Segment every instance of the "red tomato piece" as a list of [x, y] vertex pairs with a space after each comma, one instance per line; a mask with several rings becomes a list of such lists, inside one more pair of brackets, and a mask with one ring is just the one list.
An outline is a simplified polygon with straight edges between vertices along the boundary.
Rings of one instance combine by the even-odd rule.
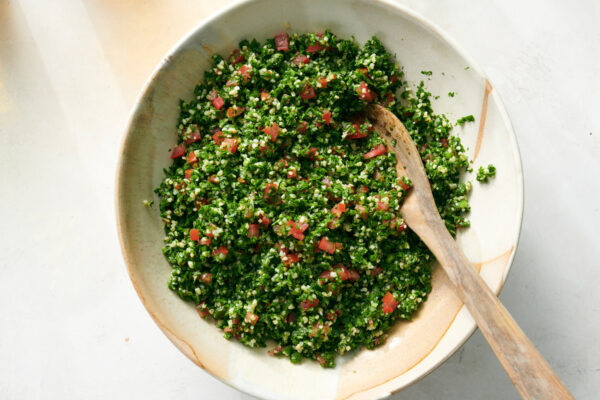
[[389, 208], [389, 202], [383, 201], [383, 199], [379, 198], [377, 204], [377, 210], [380, 211], [387, 211]]
[[331, 122], [331, 112], [328, 110], [323, 113], [323, 119], [325, 123], [325, 124], [329, 125]]
[[245, 321], [246, 323], [250, 323], [251, 325], [255, 325], [257, 322], [259, 318], [259, 316], [253, 313], [247, 312], [245, 316]]
[[340, 226], [339, 225], [340, 218], [336, 217], [334, 217], [328, 225], [327, 224], [328, 229], [336, 229]]
[[375, 93], [372, 91], [370, 89], [366, 82], [362, 81], [357, 89], [357, 93], [359, 97], [360, 100], [371, 101], [376, 97]]
[[382, 300], [383, 304], [383, 313], [386, 314], [392, 313], [397, 307], [398, 303], [392, 294], [388, 291], [384, 296]]
[[185, 172], [185, 178], [189, 180], [191, 177], [191, 175], [194, 170], [195, 169], [186, 169]]
[[289, 37], [287, 33], [286, 33], [275, 36], [274, 41], [275, 41], [276, 49], [279, 51], [289, 51]]
[[254, 237], [258, 237], [259, 235], [259, 224], [249, 224], [249, 231], [248, 236], [249, 238]]
[[185, 139], [185, 143], [188, 144], [190, 144], [199, 140], [202, 138], [198, 127], [197, 125], [193, 125], [193, 129], [189, 134], [187, 139]]
[[342, 203], [340, 203], [338, 204], [332, 208], [331, 212], [337, 217], [341, 217], [342, 213], [346, 211], [346, 204]]
[[231, 63], [234, 65], [244, 61], [246, 59], [245, 58], [244, 54], [241, 53], [239, 49], [235, 48], [237, 49], [234, 49], [230, 58], [231, 59]]
[[365, 159], [370, 159], [386, 153], [387, 153], [387, 148], [386, 146], [382, 144], [378, 144], [375, 148], [367, 153], [362, 157]]
[[314, 160], [316, 158], [317, 154], [317, 149], [313, 147], [311, 147], [307, 152], [307, 157], [312, 160]]
[[448, 143], [446, 138], [441, 138], [440, 141], [442, 145], [442, 147], [446, 148], [448, 147]]
[[270, 219], [268, 217], [264, 216], [263, 216], [260, 221], [260, 222], [263, 226], [268, 227], [270, 223]]
[[211, 175], [208, 180], [210, 180], [208, 181], [214, 184], [218, 184], [219, 182], [219, 178], [214, 175]]
[[364, 185], [362, 185], [359, 189], [361, 192], [366, 193], [370, 190]]
[[319, 299], [314, 299], [316, 300], [302, 300], [299, 305], [303, 310], [307, 310], [311, 308], [316, 307], [319, 303]]
[[292, 263], [296, 263], [299, 261], [299, 257], [295, 254], [291, 253], [293, 254], [288, 254], [284, 256], [284, 263], [286, 267], [289, 267]]
[[213, 255], [217, 255], [221, 254], [226, 255], [228, 254], [228, 250], [225, 246], [221, 246], [213, 251]]
[[210, 283], [212, 279], [212, 274], [210, 273], [202, 273], [200, 277], [201, 280], [206, 284], [210, 284]]
[[310, 58], [306, 56], [301, 54], [297, 54], [291, 61], [299, 67], [304, 64], [306, 64], [310, 62]]
[[359, 139], [367, 137], [369, 135], [369, 131], [365, 132], [360, 131], [360, 127], [359, 124], [355, 123], [354, 122], [353, 127], [356, 133], [349, 135], [346, 136], [346, 139], [351, 140]]
[[356, 203], [355, 208], [361, 216], [361, 217], [363, 220], [367, 219], [366, 209], [363, 205], [357, 204]]
[[173, 149], [170, 157], [172, 158], [170, 159], [175, 159], [185, 155], [186, 149], [186, 147], [184, 143], [181, 143]]
[[276, 183], [267, 183], [264, 190], [263, 196], [264, 200], [269, 201], [271, 196], [271, 193], [273, 189], [278, 189], [278, 184]]
[[211, 238], [203, 238], [198, 242], [202, 245], [206, 245], [207, 246], [211, 244], [212, 240]]
[[300, 94], [301, 98], [304, 100], [308, 100], [312, 99], [316, 97], [316, 94], [313, 87], [309, 85], [307, 85], [302, 91]]
[[208, 309], [205, 302], [201, 302], [200, 304], [196, 306], [196, 309], [201, 318], [205, 318], [209, 313]]
[[219, 110], [222, 108], [224, 104], [224, 100], [220, 97], [216, 97], [215, 99], [211, 101], [214, 107], [218, 110]]
[[309, 45], [306, 51], [309, 53], [314, 53], [322, 50], [326, 48], [322, 46], [322, 45], [317, 42], [317, 43]]
[[287, 173], [287, 178], [290, 179], [294, 179], [298, 177], [297, 170], [295, 169], [290, 169]]
[[192, 164], [198, 161], [198, 159], [194, 151], [190, 151], [187, 156], [187, 162], [190, 164]]
[[234, 138], [228, 138], [224, 139], [223, 144], [226, 150], [231, 153], [236, 153], [238, 145], [238, 139]]
[[387, 105], [395, 101], [394, 95], [391, 93], [386, 93], [385, 96], [384, 105]]
[[401, 179], [398, 180], [399, 187], [400, 185], [402, 189], [406, 191], [407, 190], [411, 187], [411, 186], [407, 184]]
[[306, 132], [307, 128], [307, 123], [305, 120], [298, 125], [297, 130], [299, 134], [304, 134]]
[[321, 85], [322, 88], [327, 88], [327, 86], [329, 82], [326, 78], [322, 77], [320, 77], [319, 76], [318, 81]]
[[248, 64], [243, 64], [238, 70], [243, 79], [245, 83], [251, 78], [250, 66], [246, 65]]
[[270, 99], [270, 95], [269, 93], [265, 91], [261, 91], [260, 96], [261, 101], [266, 101]]
[[380, 274], [383, 270], [381, 267], [376, 267], [371, 271], [371, 275], [374, 276], [376, 276]]
[[334, 254], [336, 248], [335, 244], [331, 242], [325, 237], [323, 237], [320, 241], [318, 245], [319, 249], [326, 252], [330, 254]]
[[277, 138], [281, 131], [281, 130], [278, 125], [274, 122], [271, 127], [266, 127], [263, 129], [264, 133], [270, 136], [272, 142], [275, 142]]
[[317, 354], [316, 355], [317, 361], [319, 362], [321, 366], [326, 366], [327, 364], [327, 362], [321, 355]]
[[225, 138], [225, 137], [222, 131], [217, 131], [212, 137], [215, 142], [218, 146], [220, 146]]
[[199, 239], [199, 230], [197, 229], [190, 229], [190, 240], [194, 241], [198, 241]]
[[234, 106], [228, 108], [227, 111], [227, 115], [229, 118], [233, 118], [243, 113], [245, 109], [245, 107], [239, 107], [234, 105]]

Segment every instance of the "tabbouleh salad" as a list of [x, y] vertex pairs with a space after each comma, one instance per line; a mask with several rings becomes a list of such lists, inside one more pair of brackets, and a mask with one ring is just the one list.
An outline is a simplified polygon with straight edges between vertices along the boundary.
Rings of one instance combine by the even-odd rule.
[[196, 87], [194, 100], [180, 103], [179, 143], [172, 151], [173, 163], [156, 192], [160, 198], [160, 213], [165, 225], [166, 237], [163, 252], [173, 269], [168, 285], [183, 299], [194, 302], [201, 317], [213, 319], [228, 339], [233, 338], [250, 347], [269, 347], [269, 354], [287, 356], [294, 364], [305, 358], [319, 361], [323, 367], [334, 367], [336, 356], [364, 346], [371, 349], [383, 343], [387, 332], [399, 320], [409, 320], [430, 292], [432, 254], [404, 222], [399, 208], [412, 182], [396, 176], [395, 159], [361, 113], [372, 102], [382, 103], [401, 119], [419, 148], [438, 208], [450, 232], [470, 225], [464, 214], [470, 210], [467, 195], [472, 184], [459, 182], [460, 173], [471, 168], [460, 139], [450, 134], [453, 124], [443, 115], [435, 115], [422, 81], [414, 93], [407, 89], [402, 70], [375, 36], [360, 47], [354, 40], [343, 40], [328, 31], [321, 34], [279, 35], [264, 42], [242, 41], [227, 59], [216, 54], [203, 82]]

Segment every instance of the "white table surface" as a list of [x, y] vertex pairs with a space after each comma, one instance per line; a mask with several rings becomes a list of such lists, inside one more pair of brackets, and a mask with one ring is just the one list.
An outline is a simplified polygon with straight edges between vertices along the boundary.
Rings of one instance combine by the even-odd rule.
[[[169, 48], [196, 23], [225, 3], [205, 0], [92, 0], [82, 1], [0, 0], [0, 399], [253, 399], [217, 381], [185, 358], [160, 332], [143, 308], [127, 276], [116, 233], [113, 192], [118, 151], [127, 115], [143, 82]], [[599, 1], [401, 0], [446, 30], [480, 63], [503, 98], [513, 122], [522, 153], [525, 181], [525, 210], [520, 245], [501, 299], [578, 399], [597, 399], [600, 392], [600, 205], [600, 5]], [[429, 376], [392, 399], [513, 399], [519, 397], [478, 331], [455, 355]]]

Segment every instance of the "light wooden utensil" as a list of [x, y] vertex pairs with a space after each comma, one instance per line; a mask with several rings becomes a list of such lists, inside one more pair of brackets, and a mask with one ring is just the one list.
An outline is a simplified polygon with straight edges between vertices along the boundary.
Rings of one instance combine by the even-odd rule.
[[400, 209], [407, 225], [419, 236], [432, 252], [455, 286], [457, 293], [466, 306], [518, 391], [524, 399], [573, 399], [571, 394], [487, 285], [481, 278], [456, 243], [446, 228], [435, 205], [429, 182], [426, 176], [422, 161], [409, 133], [395, 115], [379, 105], [372, 105], [366, 113], [379, 135], [386, 140], [388, 148], [396, 154], [397, 160], [396, 169], [399, 176], [406, 176], [414, 183]]

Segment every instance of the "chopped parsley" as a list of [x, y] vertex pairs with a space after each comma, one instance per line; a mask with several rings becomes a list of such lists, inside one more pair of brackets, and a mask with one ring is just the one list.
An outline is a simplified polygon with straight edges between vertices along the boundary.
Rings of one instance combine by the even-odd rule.
[[430, 71], [421, 71], [421, 74], [428, 76], [432, 76], [432, 73], [434, 72]]
[[464, 123], [469, 122], [474, 122], [475, 120], [475, 119], [472, 114], [458, 119], [456, 122], [457, 125], [464, 125]]
[[245, 40], [226, 59], [216, 54], [204, 80], [195, 88], [193, 100], [180, 102], [179, 143], [172, 151], [173, 162], [156, 192], [160, 200], [160, 214], [165, 224], [164, 255], [173, 268], [168, 286], [183, 299], [194, 303], [201, 317], [213, 320], [227, 339], [236, 339], [249, 347], [270, 347], [270, 354], [288, 356], [293, 363], [307, 358], [319, 361], [324, 367], [334, 367], [336, 355], [364, 347], [371, 349], [383, 343], [390, 328], [399, 320], [410, 320], [431, 291], [431, 252], [404, 223], [399, 207], [412, 182], [396, 178], [395, 159], [361, 113], [367, 104], [380, 101], [402, 120], [419, 149], [439, 211], [452, 235], [461, 227], [470, 226], [464, 215], [469, 209], [467, 194], [472, 185], [458, 180], [470, 164], [459, 138], [451, 135], [452, 123], [443, 115], [435, 114], [422, 81], [412, 92], [403, 80], [403, 71], [375, 36], [360, 47], [355, 41], [340, 39], [328, 30], [322, 34], [280, 35], [263, 43]]
[[448, 92], [448, 96], [450, 97], [454, 97], [456, 93], [454, 92]]
[[491, 164], [484, 168], [483, 166], [479, 167], [476, 177], [476, 180], [480, 182], [486, 183], [488, 182], [488, 178], [492, 178], [495, 176], [496, 168]]

